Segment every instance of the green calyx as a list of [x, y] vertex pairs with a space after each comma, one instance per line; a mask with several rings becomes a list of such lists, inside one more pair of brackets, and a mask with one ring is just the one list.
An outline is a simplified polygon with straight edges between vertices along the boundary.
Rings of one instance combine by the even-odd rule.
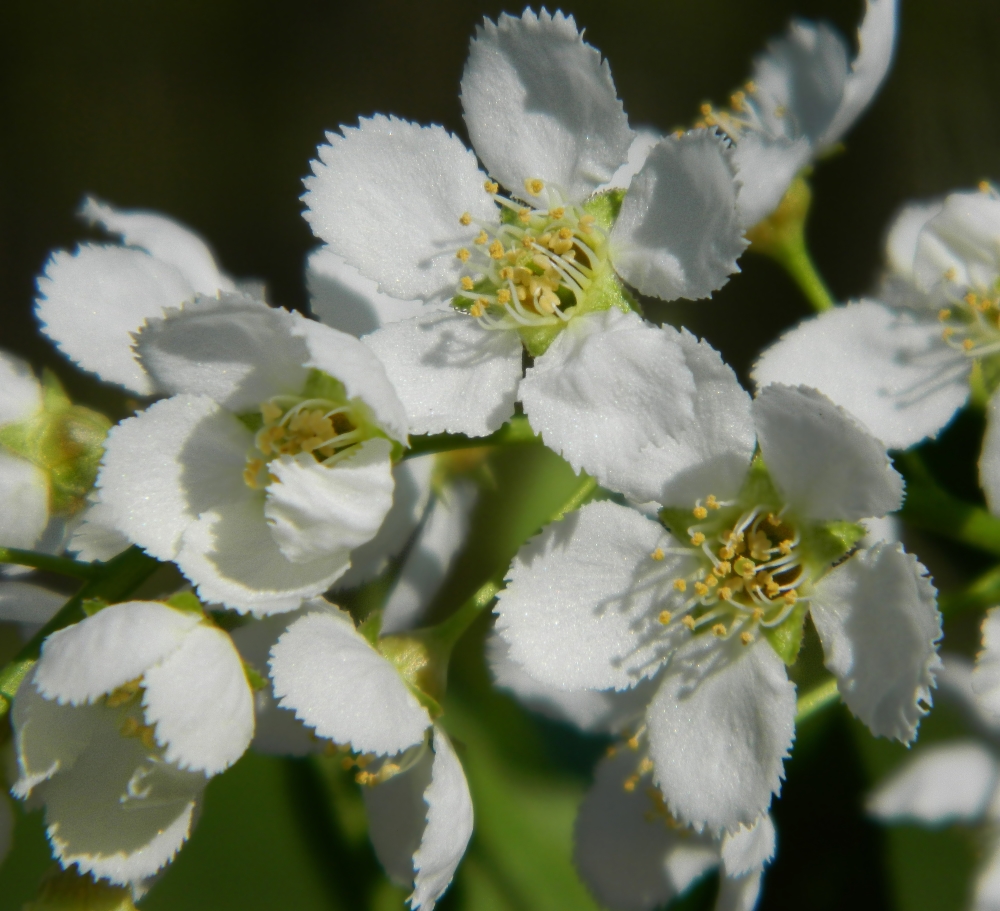
[[0, 426], [0, 448], [28, 461], [45, 473], [49, 482], [50, 510], [54, 515], [69, 516], [85, 507], [87, 496], [93, 488], [104, 451], [104, 441], [112, 425], [104, 415], [83, 406], [73, 404], [54, 374], [45, 370], [42, 381], [43, 401], [42, 409], [26, 421]]
[[451, 648], [449, 644], [440, 641], [432, 628], [403, 635], [390, 635], [378, 639], [375, 646], [381, 655], [391, 662], [416, 698], [428, 711], [433, 719], [443, 714], [442, 701], [447, 687], [447, 671]]

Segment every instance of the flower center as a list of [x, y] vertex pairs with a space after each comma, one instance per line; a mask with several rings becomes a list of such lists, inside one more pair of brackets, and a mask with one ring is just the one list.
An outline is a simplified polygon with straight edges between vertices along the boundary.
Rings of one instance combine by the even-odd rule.
[[[452, 306], [469, 313], [486, 329], [519, 329], [562, 325], [571, 319], [571, 311], [582, 303], [607, 257], [607, 233], [584, 207], [559, 202], [559, 193], [549, 187], [549, 208], [539, 209], [521, 204], [500, 194], [497, 183], [487, 181], [484, 188], [501, 207], [500, 225], [482, 222], [465, 213], [458, 219], [462, 225], [478, 224], [481, 229], [471, 248], [461, 248], [456, 254], [464, 267]], [[525, 187], [531, 195], [539, 195], [544, 187], [542, 180], [525, 180]]]
[[[715, 108], [709, 103], [702, 104], [700, 108], [701, 117], [694, 125], [699, 128], [717, 127], [736, 143], [744, 134], [752, 132], [770, 134], [773, 130], [766, 125], [766, 113], [757, 96], [758, 86], [751, 80], [744, 84], [743, 88], [732, 93], [729, 100], [729, 108]], [[788, 111], [780, 104], [770, 112], [771, 118], [781, 121], [787, 117]]]
[[[969, 357], [977, 359], [1000, 353], [1000, 288], [995, 287], [991, 291], [979, 292], [970, 290], [963, 297], [949, 294], [949, 306], [940, 310], [937, 316], [943, 325], [942, 337], [946, 344]], [[944, 278], [951, 282], [954, 278], [954, 272], [949, 269]]]

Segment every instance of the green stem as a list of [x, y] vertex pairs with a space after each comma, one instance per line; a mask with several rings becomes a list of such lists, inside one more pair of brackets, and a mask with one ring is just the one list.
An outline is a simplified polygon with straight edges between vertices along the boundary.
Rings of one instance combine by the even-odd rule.
[[43, 641], [54, 632], [85, 618], [84, 602], [88, 600], [101, 600], [112, 603], [124, 600], [162, 564], [136, 547], [131, 547], [99, 568], [99, 572], [82, 587], [35, 635], [0, 672], [0, 718], [6, 715], [21, 683], [30, 672], [39, 657]]
[[470, 448], [516, 444], [533, 442], [539, 439], [530, 426], [526, 417], [519, 415], [513, 417], [498, 430], [487, 437], [470, 437], [460, 434], [450, 434], [446, 433], [411, 437], [410, 448], [403, 454], [403, 459], [434, 453]]
[[502, 579], [491, 579], [482, 585], [467, 601], [445, 620], [434, 627], [436, 641], [450, 651], [483, 610], [490, 605], [503, 585]]
[[769, 251], [769, 255], [781, 265], [798, 286], [816, 312], [823, 312], [836, 306], [832, 295], [815, 266], [806, 245], [804, 235], [801, 231], [795, 236], [791, 236], [782, 244]]
[[73, 559], [13, 548], [0, 548], [0, 563], [21, 565], [59, 574], [82, 579], [90, 579], [96, 577], [101, 571], [101, 565], [81, 562]]
[[795, 720], [797, 725], [835, 703], [839, 700], [839, 693], [836, 679], [831, 677], [799, 696], [796, 707], [796, 716]]
[[554, 513], [545, 524], [560, 521], [569, 513], [579, 509], [591, 496], [598, 488], [597, 480], [581, 472], [579, 483], [565, 503]]

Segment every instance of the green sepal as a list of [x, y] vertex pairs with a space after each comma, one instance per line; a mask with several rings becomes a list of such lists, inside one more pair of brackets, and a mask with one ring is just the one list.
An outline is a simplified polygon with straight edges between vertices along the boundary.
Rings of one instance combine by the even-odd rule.
[[320, 370], [314, 368], [309, 370], [307, 378], [302, 394], [303, 398], [310, 399], [324, 399], [339, 404], [347, 404], [348, 400], [343, 383]]
[[263, 426], [263, 417], [260, 411], [256, 410], [245, 414], [237, 415], [237, 419], [246, 426], [250, 432], [256, 434]]
[[687, 542], [689, 538], [687, 530], [690, 525], [694, 524], [698, 521], [693, 517], [691, 509], [672, 507], [664, 507], [657, 513], [661, 522], [680, 542]]
[[764, 635], [775, 651], [787, 666], [794, 664], [802, 644], [807, 606], [806, 602], [800, 601], [785, 620], [775, 627], [764, 629]]
[[89, 617], [93, 616], [109, 606], [109, 602], [102, 598], [86, 598], [81, 601], [81, 609], [85, 616]]
[[163, 603], [179, 611], [195, 613], [200, 615], [204, 615], [204, 609], [202, 604], [195, 594], [189, 591], [175, 593]]
[[618, 217], [627, 191], [619, 188], [614, 188], [595, 194], [583, 204], [583, 208], [586, 213], [594, 217], [597, 225], [606, 232], [610, 231]]
[[843, 521], [835, 521], [823, 524], [803, 527], [801, 551], [804, 557], [817, 572], [822, 572], [843, 558], [867, 533], [865, 528], [859, 524]]
[[255, 692], [261, 691], [267, 688], [267, 679], [249, 663], [243, 659], [242, 665], [246, 679], [251, 689]]
[[446, 646], [435, 635], [434, 628], [401, 635], [390, 635], [379, 639], [375, 645], [380, 654], [392, 663], [412, 692], [435, 718], [443, 712], [440, 703], [445, 694], [450, 644]]
[[361, 634], [373, 647], [378, 648], [378, 641], [381, 630], [383, 616], [383, 612], [380, 608], [371, 611], [358, 627], [358, 630]]

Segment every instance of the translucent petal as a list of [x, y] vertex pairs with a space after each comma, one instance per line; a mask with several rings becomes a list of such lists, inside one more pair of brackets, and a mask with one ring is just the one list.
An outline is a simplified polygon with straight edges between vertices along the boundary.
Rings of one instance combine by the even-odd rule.
[[972, 688], [976, 696], [976, 700], [982, 712], [996, 722], [1000, 722], [1000, 608], [995, 607], [988, 610], [982, 623], [982, 649], [977, 657], [971, 680]]
[[740, 136], [732, 152], [732, 160], [740, 186], [737, 203], [740, 222], [747, 227], [756, 225], [774, 211], [789, 188], [795, 176], [811, 159], [813, 150], [809, 140], [803, 136], [792, 139], [782, 135], [776, 136], [763, 132], [748, 132]]
[[897, 214], [890, 228], [886, 241], [886, 254], [890, 270], [901, 278], [912, 280], [914, 277], [914, 268], [918, 250], [918, 243], [921, 231], [930, 220], [942, 210], [942, 200], [904, 205]]
[[883, 821], [914, 821], [931, 825], [939, 825], [959, 821], [973, 822], [983, 818], [994, 794], [1000, 772], [996, 759], [984, 745], [975, 741], [950, 741], [921, 747], [914, 756], [909, 757], [870, 794], [865, 803], [868, 813]]
[[721, 845], [722, 860], [727, 877], [739, 877], [763, 868], [774, 856], [777, 836], [773, 822], [769, 814], [764, 814], [750, 827], [742, 826], [734, 833], [726, 833], [723, 837]]
[[[551, 525], [521, 548], [508, 573], [509, 585], [497, 596], [497, 629], [510, 646], [510, 658], [540, 683], [563, 689], [624, 689], [655, 673], [687, 630], [675, 622], [669, 629], [658, 622], [661, 609], [674, 606], [673, 580], [694, 570], [692, 559], [670, 553], [671, 539], [661, 526], [631, 509], [608, 502], [590, 504], [560, 522]], [[653, 560], [651, 554], [659, 545], [668, 553], [662, 561]]]
[[777, 488], [800, 517], [813, 520], [856, 520], [896, 511], [902, 504], [904, 480], [892, 466], [884, 446], [853, 417], [815, 389], [771, 384], [759, 393], [752, 405], [761, 453]]
[[39, 627], [50, 619], [67, 600], [66, 596], [36, 584], [15, 580], [0, 579], [0, 621], [27, 624]]
[[898, 544], [882, 544], [860, 551], [834, 569], [816, 585], [809, 609], [823, 645], [826, 666], [837, 678], [841, 696], [852, 712], [878, 736], [892, 737], [906, 743], [912, 742], [921, 716], [927, 712], [940, 661], [937, 648], [942, 634], [941, 616], [937, 608], [935, 591], [924, 566]]
[[164, 758], [183, 769], [201, 771], [210, 776], [222, 772], [240, 758], [249, 745], [254, 733], [253, 697], [239, 655], [227, 634], [216, 628], [201, 623], [190, 631], [179, 648], [148, 670], [144, 677], [145, 691], [143, 701], [147, 723], [156, 727], [156, 741], [165, 748]]
[[30, 365], [19, 357], [0, 351], [0, 426], [27, 420], [42, 408], [42, 389]]
[[721, 497], [738, 492], [755, 446], [748, 396], [715, 351], [686, 332], [650, 326], [635, 316], [611, 310], [574, 319], [528, 372], [520, 387], [520, 396], [533, 429], [578, 471], [585, 470], [607, 487], [639, 501], [671, 502], [673, 496], [681, 496], [685, 504], [709, 492]]
[[764, 637], [745, 647], [736, 637], [723, 643], [709, 635], [697, 636], [673, 656], [647, 714], [650, 748], [655, 764], [654, 774], [672, 814], [679, 820], [712, 831], [736, 831], [740, 825], [750, 826], [767, 810], [773, 796], [780, 791], [784, 762], [794, 738], [795, 686], [788, 681], [782, 661]]
[[914, 272], [918, 284], [925, 289], [934, 289], [947, 272], [952, 282], [982, 291], [990, 291], [1000, 272], [1000, 257], [996, 248], [996, 238], [1000, 230], [1000, 201], [991, 194], [977, 191], [965, 191], [949, 194], [941, 205], [941, 211], [928, 221], [918, 238]]
[[719, 889], [716, 900], [714, 911], [754, 911], [757, 905], [762, 883], [762, 871], [758, 869], [745, 875], [737, 877], [724, 876], [719, 879]]
[[434, 313], [388, 325], [366, 337], [364, 341], [382, 362], [406, 409], [412, 434], [448, 432], [463, 433], [469, 436], [485, 436], [497, 429], [512, 416], [521, 373], [522, 345], [516, 331], [488, 331], [467, 315], [449, 312]]
[[355, 751], [394, 754], [421, 742], [431, 720], [392, 665], [376, 651], [355, 628], [349, 616], [338, 611], [310, 613], [292, 624], [272, 649], [270, 665], [275, 694], [283, 706], [291, 709], [320, 736], [341, 744], [349, 743]]
[[49, 486], [47, 474], [33, 464], [16, 456], [0, 451], [0, 503], [4, 504], [0, 512], [0, 546], [27, 549], [33, 548], [42, 536], [49, 521]]
[[805, 320], [764, 351], [753, 368], [753, 377], [760, 389], [771, 383], [812, 386], [847, 410], [888, 447], [904, 449], [939, 432], [968, 398], [969, 360], [942, 343], [940, 323], [873, 301], [863, 301], [839, 307]]
[[77, 559], [88, 562], [97, 561], [107, 562], [127, 548], [131, 542], [114, 524], [114, 511], [100, 500], [99, 490], [91, 495], [91, 504], [87, 507], [66, 546], [69, 551], [75, 555]]
[[201, 237], [178, 222], [154, 212], [135, 210], [120, 210], [89, 196], [84, 201], [80, 211], [81, 216], [92, 224], [100, 224], [108, 233], [118, 234], [126, 245], [143, 249], [160, 261], [176, 268], [197, 293], [214, 296], [218, 291], [234, 291], [235, 287], [231, 279], [220, 272], [210, 249]]
[[[326, 133], [328, 145], [318, 146], [319, 161], [312, 161], [313, 175], [305, 179], [306, 219], [316, 235], [326, 242], [335, 253], [376, 283], [381, 292], [403, 300], [452, 296], [463, 265], [455, 256], [458, 249], [469, 245], [480, 229], [476, 221], [497, 222], [497, 206], [483, 188], [486, 176], [459, 139], [439, 126], [424, 127], [392, 117], [378, 116], [360, 119], [358, 128], [341, 127], [341, 134]], [[471, 225], [460, 225], [459, 218], [467, 211], [473, 218]]]
[[284, 557], [293, 563], [305, 563], [339, 553], [346, 562], [352, 549], [372, 539], [381, 525], [392, 504], [393, 484], [390, 441], [377, 437], [361, 443], [351, 455], [331, 466], [324, 466], [308, 453], [280, 457], [269, 464], [268, 470], [275, 479], [268, 485], [264, 511], [272, 535]]
[[487, 19], [478, 29], [462, 79], [461, 97], [467, 126], [475, 149], [492, 176], [513, 193], [527, 199], [537, 199], [523, 183], [535, 177], [556, 186], [564, 201], [581, 202], [600, 184], [605, 183], [626, 160], [633, 135], [611, 77], [610, 68], [596, 49], [585, 43], [572, 16], [527, 10], [519, 18], [501, 14], [496, 24]]
[[165, 309], [175, 307], [194, 296], [195, 290], [175, 268], [140, 250], [87, 244], [80, 246], [74, 254], [59, 250], [51, 257], [37, 283], [39, 292], [35, 310], [42, 332], [54, 342], [62, 353], [84, 369], [94, 373], [107, 382], [116, 383], [139, 395], [150, 395], [156, 387], [132, 351], [132, 333], [140, 329], [149, 317], [161, 317]]
[[175, 610], [157, 602], [131, 601], [108, 607], [78, 623], [55, 632], [45, 640], [34, 678], [36, 685], [44, 697], [76, 705], [92, 701], [141, 676], [153, 666], [165, 660], [182, 645], [200, 619], [195, 613]]
[[641, 169], [650, 153], [663, 137], [661, 133], [650, 128], [643, 127], [636, 130], [628, 152], [627, 159], [612, 176], [608, 182], [598, 187], [595, 192], [599, 193], [607, 189], [615, 188], [627, 190], [633, 178]]
[[623, 279], [643, 293], [666, 300], [707, 298], [727, 282], [729, 275], [739, 271], [736, 261], [747, 245], [742, 236], [744, 225], [737, 211], [738, 186], [730, 148], [718, 134], [705, 130], [692, 130], [680, 137], [669, 136], [655, 146], [629, 187], [610, 238], [612, 263]]
[[597, 765], [594, 783], [581, 805], [575, 826], [574, 860], [581, 877], [602, 904], [620, 911], [651, 911], [684, 892], [700, 877], [720, 864], [718, 844], [708, 836], [669, 826], [647, 777], [629, 791], [624, 784], [636, 771], [640, 757], [628, 750], [618, 750], [613, 756], [602, 759]]

